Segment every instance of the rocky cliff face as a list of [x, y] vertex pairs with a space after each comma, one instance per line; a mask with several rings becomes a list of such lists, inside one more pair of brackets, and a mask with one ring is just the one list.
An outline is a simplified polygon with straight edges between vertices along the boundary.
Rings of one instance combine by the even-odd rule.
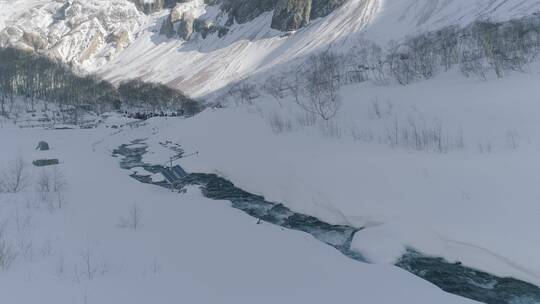
[[178, 2], [183, 2], [183, 0], [128, 0], [134, 3], [138, 9], [146, 14], [148, 14], [156, 12], [168, 7], [174, 7], [174, 5]]
[[200, 33], [204, 39], [209, 34], [217, 32], [220, 37], [228, 31], [227, 27], [219, 25], [215, 20], [200, 18], [205, 12], [205, 8], [208, 3], [203, 0], [188, 0], [176, 4], [163, 24], [160, 33], [170, 38], [175, 37], [179, 37], [185, 40], [190, 40], [194, 33]]
[[[189, 41], [194, 33], [201, 33], [204, 39], [208, 34], [216, 33], [220, 36], [225, 35], [233, 24], [242, 24], [251, 21], [266, 12], [273, 11], [271, 27], [281, 31], [293, 31], [304, 27], [313, 19], [326, 16], [343, 4], [347, 0], [175, 0], [162, 0], [164, 6], [175, 4], [170, 14], [161, 27], [161, 33], [169, 37], [178, 37]], [[220, 10], [228, 15], [225, 23], [216, 20], [201, 18], [207, 6], [219, 6]]]
[[245, 23], [250, 21], [261, 15], [262, 13], [270, 11], [274, 9], [276, 5], [277, 0], [223, 0], [223, 3], [221, 9], [229, 14], [229, 18], [226, 24], [230, 25], [235, 22], [239, 24]]
[[308, 24], [310, 20], [326, 16], [343, 4], [346, 0], [225, 0], [224, 4], [222, 8], [229, 13], [230, 18], [230, 22], [235, 21], [241, 24], [249, 21], [257, 17], [262, 13], [273, 10], [272, 28], [283, 31], [287, 31], [296, 30]]
[[310, 20], [312, 1], [310, 0], [278, 0], [275, 7], [271, 25], [272, 28], [277, 29], [283, 31], [289, 31], [296, 30], [308, 24]]
[[348, 0], [312, 0], [311, 11], [310, 19], [314, 19], [327, 16], [328, 15], [338, 8]]

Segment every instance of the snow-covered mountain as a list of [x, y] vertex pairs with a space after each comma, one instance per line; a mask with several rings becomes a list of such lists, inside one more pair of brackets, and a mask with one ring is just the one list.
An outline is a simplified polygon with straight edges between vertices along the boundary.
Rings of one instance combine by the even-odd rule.
[[6, 25], [0, 32], [0, 46], [13, 46], [39, 52], [89, 70], [102, 65], [119, 53], [134, 40], [134, 33], [143, 23], [145, 19], [132, 3], [125, 0], [103, 1], [105, 0], [83, 1], [47, 1], [33, 2], [33, 6], [28, 9], [24, 9], [23, 1], [16, 1], [10, 4], [4, 2], [2, 6], [8, 11], [13, 8], [13, 13], [4, 21]]
[[[466, 24], [480, 18], [484, 19], [505, 20], [530, 14], [540, 9], [540, 1], [503, 1], [483, 0], [479, 1], [457, 0], [444, 1], [432, 0], [350, 0], [326, 17], [312, 20], [309, 25], [296, 31], [285, 33], [272, 29], [272, 13], [265, 13], [247, 23], [232, 26], [228, 34], [222, 37], [216, 33], [204, 38], [199, 34], [187, 41], [178, 38], [166, 39], [156, 34], [164, 16], [152, 16], [154, 26], [142, 31], [140, 37], [125, 52], [99, 71], [105, 76], [112, 79], [118, 79], [127, 74], [140, 76], [149, 80], [165, 82], [196, 95], [204, 94], [253, 73], [263, 72], [334, 44], [339, 45], [335, 49], [342, 50], [355, 44], [361, 37], [385, 44], [392, 39], [400, 39], [409, 34], [415, 34], [453, 24]], [[216, 20], [216, 9], [211, 6], [196, 9], [200, 19]]]
[[392, 39], [399, 40], [406, 36], [455, 24], [464, 25], [479, 19], [504, 20], [533, 14], [540, 9], [540, 2], [532, 0], [522, 1], [487, 0], [470, 1], [460, 0], [358, 0], [336, 1], [327, 0], [311, 1], [303, 6], [302, 1], [245, 1], [241, 0], [139, 1], [118, 0], [66, 1], [4, 0], [1, 4], [0, 25], [5, 24], [5, 28], [0, 35], [0, 45], [11, 45], [36, 50], [75, 64], [89, 71], [96, 71], [104, 77], [114, 80], [137, 77], [169, 84], [196, 96], [205, 94], [252, 74], [265, 72], [332, 45], [339, 50], [346, 50], [363, 38], [385, 44]]
[[[361, 301], [372, 303], [473, 303], [461, 296], [491, 304], [540, 303], [539, 187], [540, 111], [538, 104], [540, 73], [540, 0], [0, 0], [0, 44], [54, 57], [76, 68], [117, 82], [134, 78], [169, 84], [209, 103], [193, 116], [171, 117], [171, 89], [137, 81], [115, 87], [109, 83], [69, 81], [83, 77], [49, 78], [45, 70], [31, 77], [35, 63], [16, 74], [21, 57], [2, 56], [4, 62], [14, 62], [15, 68], [0, 67], [9, 77], [0, 77], [0, 99], [8, 114], [0, 117], [0, 273], [1, 299], [14, 303], [173, 303], [247, 303]], [[59, 162], [56, 168], [25, 167], [29, 176], [26, 189], [13, 190], [11, 178], [19, 167], [34, 160]], [[77, 109], [84, 109], [85, 128], [60, 123], [54, 117], [63, 112], [78, 116]], [[52, 147], [44, 152], [33, 148], [42, 140]], [[62, 80], [68, 84], [55, 94], [55, 87]], [[367, 58], [380, 65], [365, 64]]]

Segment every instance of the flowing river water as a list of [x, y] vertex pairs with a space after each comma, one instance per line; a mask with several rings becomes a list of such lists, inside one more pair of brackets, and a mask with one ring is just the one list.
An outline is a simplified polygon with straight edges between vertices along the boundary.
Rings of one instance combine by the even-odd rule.
[[[333, 247], [349, 258], [362, 262], [368, 262], [359, 254], [351, 249], [351, 243], [354, 236], [361, 228], [330, 224], [311, 216], [292, 211], [282, 204], [266, 201], [264, 197], [247, 192], [239, 188], [229, 181], [215, 174], [195, 173], [189, 173], [182, 180], [178, 188], [192, 185], [199, 186], [203, 195], [210, 199], [230, 201], [232, 207], [240, 210], [257, 219], [289, 229], [302, 231], [310, 234], [318, 240]], [[527, 304], [540, 303], [540, 288], [532, 284], [512, 278], [499, 277], [455, 263], [451, 263], [441, 258], [423, 255], [411, 248], [395, 265], [410, 272], [432, 283], [447, 292], [489, 304]], [[130, 176], [141, 182], [169, 188], [168, 182], [153, 182], [150, 175], [160, 172], [166, 167], [161, 165], [143, 163], [143, 156], [147, 151], [147, 146], [144, 139], [139, 139], [123, 145], [113, 151], [113, 156], [120, 158], [120, 167], [129, 170], [138, 167], [144, 168], [149, 174], [134, 173]], [[177, 152], [181, 156], [183, 152], [180, 148]]]

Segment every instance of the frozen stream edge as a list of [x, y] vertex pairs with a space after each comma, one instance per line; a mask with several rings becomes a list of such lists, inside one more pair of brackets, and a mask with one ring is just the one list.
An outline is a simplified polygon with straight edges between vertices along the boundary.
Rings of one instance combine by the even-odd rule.
[[[261, 196], [249, 193], [237, 187], [229, 181], [215, 174], [195, 173], [190, 173], [182, 180], [183, 186], [195, 185], [200, 187], [203, 195], [210, 199], [230, 201], [232, 207], [240, 210], [257, 219], [289, 229], [302, 231], [310, 234], [318, 240], [335, 248], [348, 257], [360, 262], [367, 262], [360, 254], [351, 249], [351, 243], [355, 233], [362, 229], [343, 225], [331, 225], [311, 216], [293, 212], [282, 204], [267, 201]], [[411, 248], [395, 265], [418, 276], [432, 283], [447, 292], [489, 304], [527, 304], [540, 303], [540, 288], [532, 284], [512, 278], [505, 278], [499, 277], [455, 263], [451, 263], [441, 258], [426, 256]], [[143, 164], [142, 159], [148, 148], [144, 143], [145, 139], [139, 139], [123, 145], [113, 151], [113, 157], [120, 157], [120, 168], [130, 170], [136, 167], [141, 167], [150, 173], [159, 173], [164, 167], [160, 165]], [[168, 182], [153, 182], [150, 175], [132, 174], [130, 176], [143, 183], [169, 188]], [[184, 151], [178, 151], [180, 156]]]

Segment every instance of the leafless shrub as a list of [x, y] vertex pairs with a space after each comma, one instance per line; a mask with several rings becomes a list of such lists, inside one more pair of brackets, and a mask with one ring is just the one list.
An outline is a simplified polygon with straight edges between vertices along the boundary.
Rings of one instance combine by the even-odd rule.
[[32, 224], [32, 218], [31, 213], [27, 212], [21, 214], [19, 208], [17, 208], [14, 215], [15, 223], [16, 228], [18, 233], [23, 233], [27, 231], [31, 228]]
[[283, 73], [278, 75], [274, 75], [269, 77], [265, 82], [263, 86], [263, 90], [268, 94], [278, 101], [281, 108], [282, 104], [281, 100], [285, 98], [286, 84], [287, 79]]
[[242, 80], [230, 86], [226, 94], [231, 98], [238, 104], [252, 104], [252, 101], [258, 97], [259, 97], [259, 93], [256, 85], [251, 83], [246, 80]]
[[517, 149], [519, 145], [518, 140], [519, 142], [519, 135], [514, 131], [508, 131], [507, 134], [507, 138], [508, 146], [513, 150]]
[[21, 158], [23, 157], [18, 157], [9, 164], [0, 178], [0, 186], [2, 191], [13, 193], [17, 193], [25, 189], [28, 185], [31, 179], [31, 177], [28, 172], [26, 162]]
[[11, 266], [17, 255], [10, 244], [9, 244], [4, 240], [0, 240], [0, 271], [8, 271]]
[[84, 268], [83, 266], [84, 273], [86, 277], [88, 280], [92, 280], [97, 272], [97, 267], [94, 265], [93, 254], [90, 248], [88, 248], [82, 253], [83, 262]]
[[317, 121], [317, 117], [312, 113], [307, 112], [303, 112], [300, 114], [296, 115], [296, 121], [300, 126], [305, 127], [311, 126], [315, 125]]
[[[73, 270], [74, 278], [76, 282], [80, 282], [83, 280], [91, 281], [92, 280], [99, 276], [104, 276], [110, 271], [110, 266], [106, 259], [104, 255], [96, 253], [95, 249], [89, 244], [80, 252], [80, 260], [76, 262], [73, 266]], [[64, 272], [64, 264], [65, 262], [62, 256], [59, 262], [59, 269], [56, 271], [61, 274]]]
[[330, 121], [326, 121], [321, 124], [321, 129], [322, 131], [324, 136], [328, 138], [341, 138], [342, 136], [342, 130], [340, 126], [335, 122]]
[[136, 230], [137, 230], [141, 227], [142, 215], [140, 209], [137, 204], [133, 204], [130, 209], [127, 217], [124, 217], [120, 218], [119, 225], [117, 225], [121, 228]]
[[370, 116], [379, 119], [383, 119], [384, 117], [388, 117], [392, 115], [393, 105], [390, 101], [387, 101], [386, 104], [381, 103], [379, 99], [378, 98], [374, 98], [371, 102], [369, 110]]
[[41, 201], [48, 204], [49, 209], [61, 209], [65, 205], [64, 192], [67, 186], [66, 180], [62, 172], [56, 166], [52, 169], [43, 169], [39, 174], [36, 183], [36, 189], [38, 193], [39, 197]]
[[13, 262], [14, 262], [18, 255], [14, 248], [8, 241], [6, 238], [4, 230], [5, 225], [1, 225], [3, 226], [0, 226], [0, 272], [4, 272], [9, 270]]
[[345, 56], [345, 76], [347, 83], [357, 83], [371, 80], [378, 84], [388, 84], [388, 79], [385, 70], [386, 62], [385, 64], [384, 53], [381, 47], [370, 41], [361, 39]]
[[[341, 86], [341, 77], [339, 67], [340, 63], [337, 55], [329, 51], [310, 56], [300, 74], [302, 77], [296, 79], [297, 83], [294, 86], [295, 101], [298, 106], [305, 111], [313, 114], [325, 121], [328, 121], [335, 117], [338, 112], [341, 105], [341, 98], [339, 94], [339, 90]], [[302, 92], [305, 98], [301, 98], [298, 92]]]
[[357, 127], [353, 127], [352, 129], [351, 127], [350, 134], [354, 141], [369, 142], [373, 142], [375, 141], [375, 137], [372, 129], [362, 129], [362, 130]]
[[418, 151], [445, 153], [453, 150], [462, 149], [465, 147], [462, 129], [454, 133], [446, 131], [441, 123], [436, 121], [429, 123], [421, 119], [414, 119], [410, 118], [407, 122], [401, 122], [396, 116], [391, 123], [387, 124], [386, 129], [385, 141], [392, 147], [402, 147]]
[[42, 169], [39, 173], [37, 177], [36, 184], [36, 190], [38, 193], [41, 201], [46, 201], [48, 198], [48, 196], [51, 191], [51, 177], [49, 173], [46, 169]]
[[275, 133], [291, 132], [293, 130], [293, 126], [291, 120], [285, 118], [277, 112], [273, 112], [268, 118], [269, 124], [271, 125], [272, 129]]
[[374, 99], [373, 101], [372, 99], [372, 109], [374, 114], [376, 118], [381, 119], [382, 119], [382, 111], [380, 107], [380, 105], [378, 99]]
[[492, 146], [491, 142], [479, 142], [478, 145], [479, 152], [483, 154], [491, 154], [493, 150], [493, 146]]
[[18, 254], [28, 262], [32, 262], [33, 261], [35, 256], [34, 251], [34, 245], [32, 241], [23, 235], [23, 236], [18, 239], [17, 244], [17, 250]]

